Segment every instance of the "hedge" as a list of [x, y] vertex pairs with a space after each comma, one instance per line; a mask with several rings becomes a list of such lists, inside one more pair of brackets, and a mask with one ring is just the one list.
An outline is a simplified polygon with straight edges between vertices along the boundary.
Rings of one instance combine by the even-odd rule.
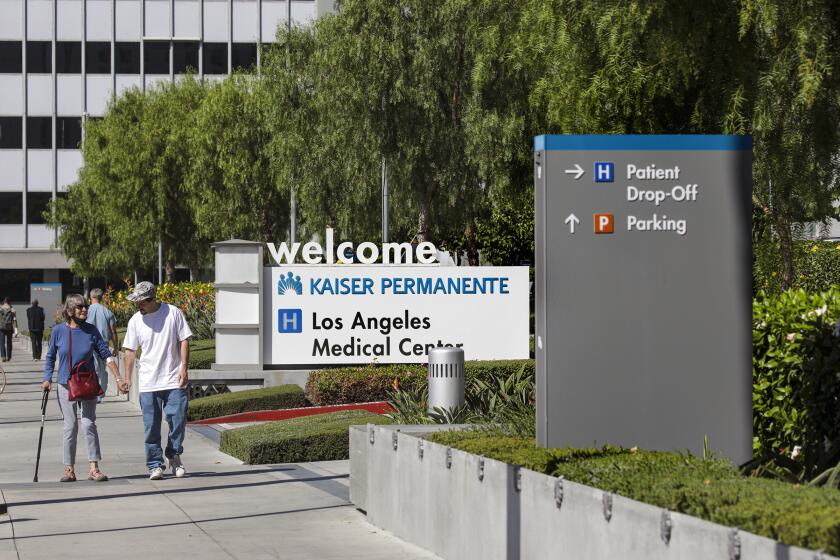
[[[309, 401], [315, 405], [329, 405], [388, 400], [390, 391], [394, 388], [395, 380], [402, 389], [413, 390], [425, 385], [427, 376], [427, 366], [419, 364], [400, 364], [398, 365], [377, 365], [319, 370], [312, 372], [306, 385], [306, 395]], [[489, 379], [500, 376], [506, 377], [524, 367], [530, 376], [534, 375], [534, 360], [502, 360], [500, 361], [470, 361], [465, 363], [465, 376], [469, 379], [475, 377]]]
[[192, 421], [252, 411], [293, 408], [298, 408], [308, 405], [302, 389], [296, 385], [283, 385], [275, 387], [241, 391], [203, 397], [189, 401], [188, 419]]
[[393, 422], [386, 417], [361, 410], [353, 410], [303, 417], [251, 426], [222, 432], [220, 446], [220, 451], [238, 458], [248, 464], [287, 463], [349, 459], [349, 426], [361, 424], [389, 424]]
[[418, 364], [400, 364], [396, 365], [376, 365], [361, 367], [351, 367], [320, 370], [311, 372], [306, 385], [306, 396], [313, 405], [330, 405], [380, 401], [387, 400], [389, 391], [394, 387], [395, 379], [402, 388], [414, 388], [426, 382], [426, 368]]
[[721, 459], [704, 459], [676, 453], [649, 452], [607, 447], [600, 449], [538, 449], [532, 439], [497, 436], [479, 432], [444, 432], [431, 435], [430, 439], [438, 443], [554, 476], [558, 476], [656, 506], [698, 517], [709, 521], [755, 533], [792, 545], [812, 549], [823, 549], [833, 555], [840, 554], [840, 490], [792, 485], [781, 481], [741, 476], [733, 464]]
[[191, 341], [190, 346], [189, 369], [210, 369], [212, 364], [215, 360], [215, 339], [200, 339]]

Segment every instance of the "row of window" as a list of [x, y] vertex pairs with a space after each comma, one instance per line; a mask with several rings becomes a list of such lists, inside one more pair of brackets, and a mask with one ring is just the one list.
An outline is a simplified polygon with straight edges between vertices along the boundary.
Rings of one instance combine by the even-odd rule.
[[[170, 41], [150, 41], [143, 43], [144, 74], [170, 74]], [[82, 42], [57, 41], [56, 45], [55, 68], [57, 74], [79, 74], [82, 70]], [[87, 74], [111, 74], [111, 42], [87, 42], [84, 49], [85, 69]], [[116, 42], [114, 49], [114, 74], [140, 74], [141, 59], [140, 54], [141, 44], [132, 42]], [[197, 72], [199, 65], [199, 42], [189, 41], [171, 41], [173, 73], [184, 74], [190, 69]], [[52, 73], [52, 43], [48, 41], [26, 41], [27, 73]], [[228, 43], [204, 43], [202, 53], [203, 73], [208, 74], [228, 74]], [[23, 68], [22, 59], [23, 43], [18, 41], [0, 41], [0, 73], [21, 73]], [[232, 69], [249, 69], [257, 64], [257, 45], [253, 43], [233, 43], [231, 49]]]
[[[30, 149], [52, 149], [52, 117], [32, 116], [26, 118], [26, 147]], [[77, 149], [81, 141], [82, 130], [81, 125], [81, 117], [56, 117], [55, 144], [57, 149]], [[0, 149], [23, 149], [23, 117], [0, 117]]]
[[[20, 192], [0, 192], [0, 225], [23, 225], [23, 199], [24, 193]], [[45, 224], [46, 222], [43, 216], [48, 207], [49, 202], [52, 198], [52, 193], [48, 192], [26, 192], [26, 198], [27, 206], [26, 210], [27, 222], [30, 225], [36, 225]], [[57, 193], [58, 197], [66, 196], [66, 192]]]

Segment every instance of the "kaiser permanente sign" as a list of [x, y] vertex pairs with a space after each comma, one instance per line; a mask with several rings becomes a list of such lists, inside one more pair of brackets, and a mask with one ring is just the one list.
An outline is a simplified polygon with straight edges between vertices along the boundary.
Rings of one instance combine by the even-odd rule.
[[[347, 241], [333, 247], [333, 231], [327, 228], [324, 247], [320, 243], [265, 245], [276, 266], [264, 267], [262, 274], [263, 290], [263, 363], [270, 365], [393, 363], [426, 362], [429, 350], [436, 346], [464, 347], [466, 359], [512, 359], [529, 357], [529, 280], [527, 267], [449, 267], [436, 264], [437, 250], [432, 243], [421, 243], [414, 249], [409, 243], [377, 245], [366, 241], [355, 247]], [[335, 264], [338, 256], [354, 250], [356, 260], [362, 264]], [[297, 256], [307, 264], [292, 264]], [[371, 264], [378, 261], [389, 264]]]

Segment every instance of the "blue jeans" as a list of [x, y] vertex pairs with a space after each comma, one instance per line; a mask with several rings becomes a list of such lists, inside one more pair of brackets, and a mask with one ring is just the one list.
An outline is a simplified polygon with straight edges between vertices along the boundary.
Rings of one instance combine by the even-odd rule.
[[159, 467], [164, 467], [163, 461], [164, 453], [161, 447], [161, 421], [164, 414], [169, 425], [168, 439], [164, 455], [169, 458], [183, 453], [183, 442], [185, 434], [188, 400], [186, 388], [173, 389], [140, 393], [140, 403], [144, 423], [145, 451], [146, 463], [149, 470]]

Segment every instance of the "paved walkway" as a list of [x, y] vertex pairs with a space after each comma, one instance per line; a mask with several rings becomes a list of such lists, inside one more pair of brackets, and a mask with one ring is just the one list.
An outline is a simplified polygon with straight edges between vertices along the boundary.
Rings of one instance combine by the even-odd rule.
[[[183, 479], [147, 480], [143, 458], [142, 421], [138, 410], [120, 398], [110, 397], [97, 408], [103, 459], [101, 469], [112, 478], [107, 483], [55, 483], [61, 475], [61, 419], [53, 393], [48, 407], [38, 484], [32, 483], [40, 421], [40, 372], [44, 362], [33, 362], [25, 351], [17, 350], [12, 362], [3, 363], [8, 379], [6, 390], [0, 397], [0, 512], [5, 502], [9, 514], [0, 514], [0, 559], [82, 558], [87, 559], [215, 558], [354, 559], [431, 559], [438, 558], [368, 524], [349, 502], [348, 461], [250, 466], [218, 451], [211, 440], [188, 428], [183, 459], [189, 475]], [[78, 473], [86, 473], [86, 446], [80, 436]]]

